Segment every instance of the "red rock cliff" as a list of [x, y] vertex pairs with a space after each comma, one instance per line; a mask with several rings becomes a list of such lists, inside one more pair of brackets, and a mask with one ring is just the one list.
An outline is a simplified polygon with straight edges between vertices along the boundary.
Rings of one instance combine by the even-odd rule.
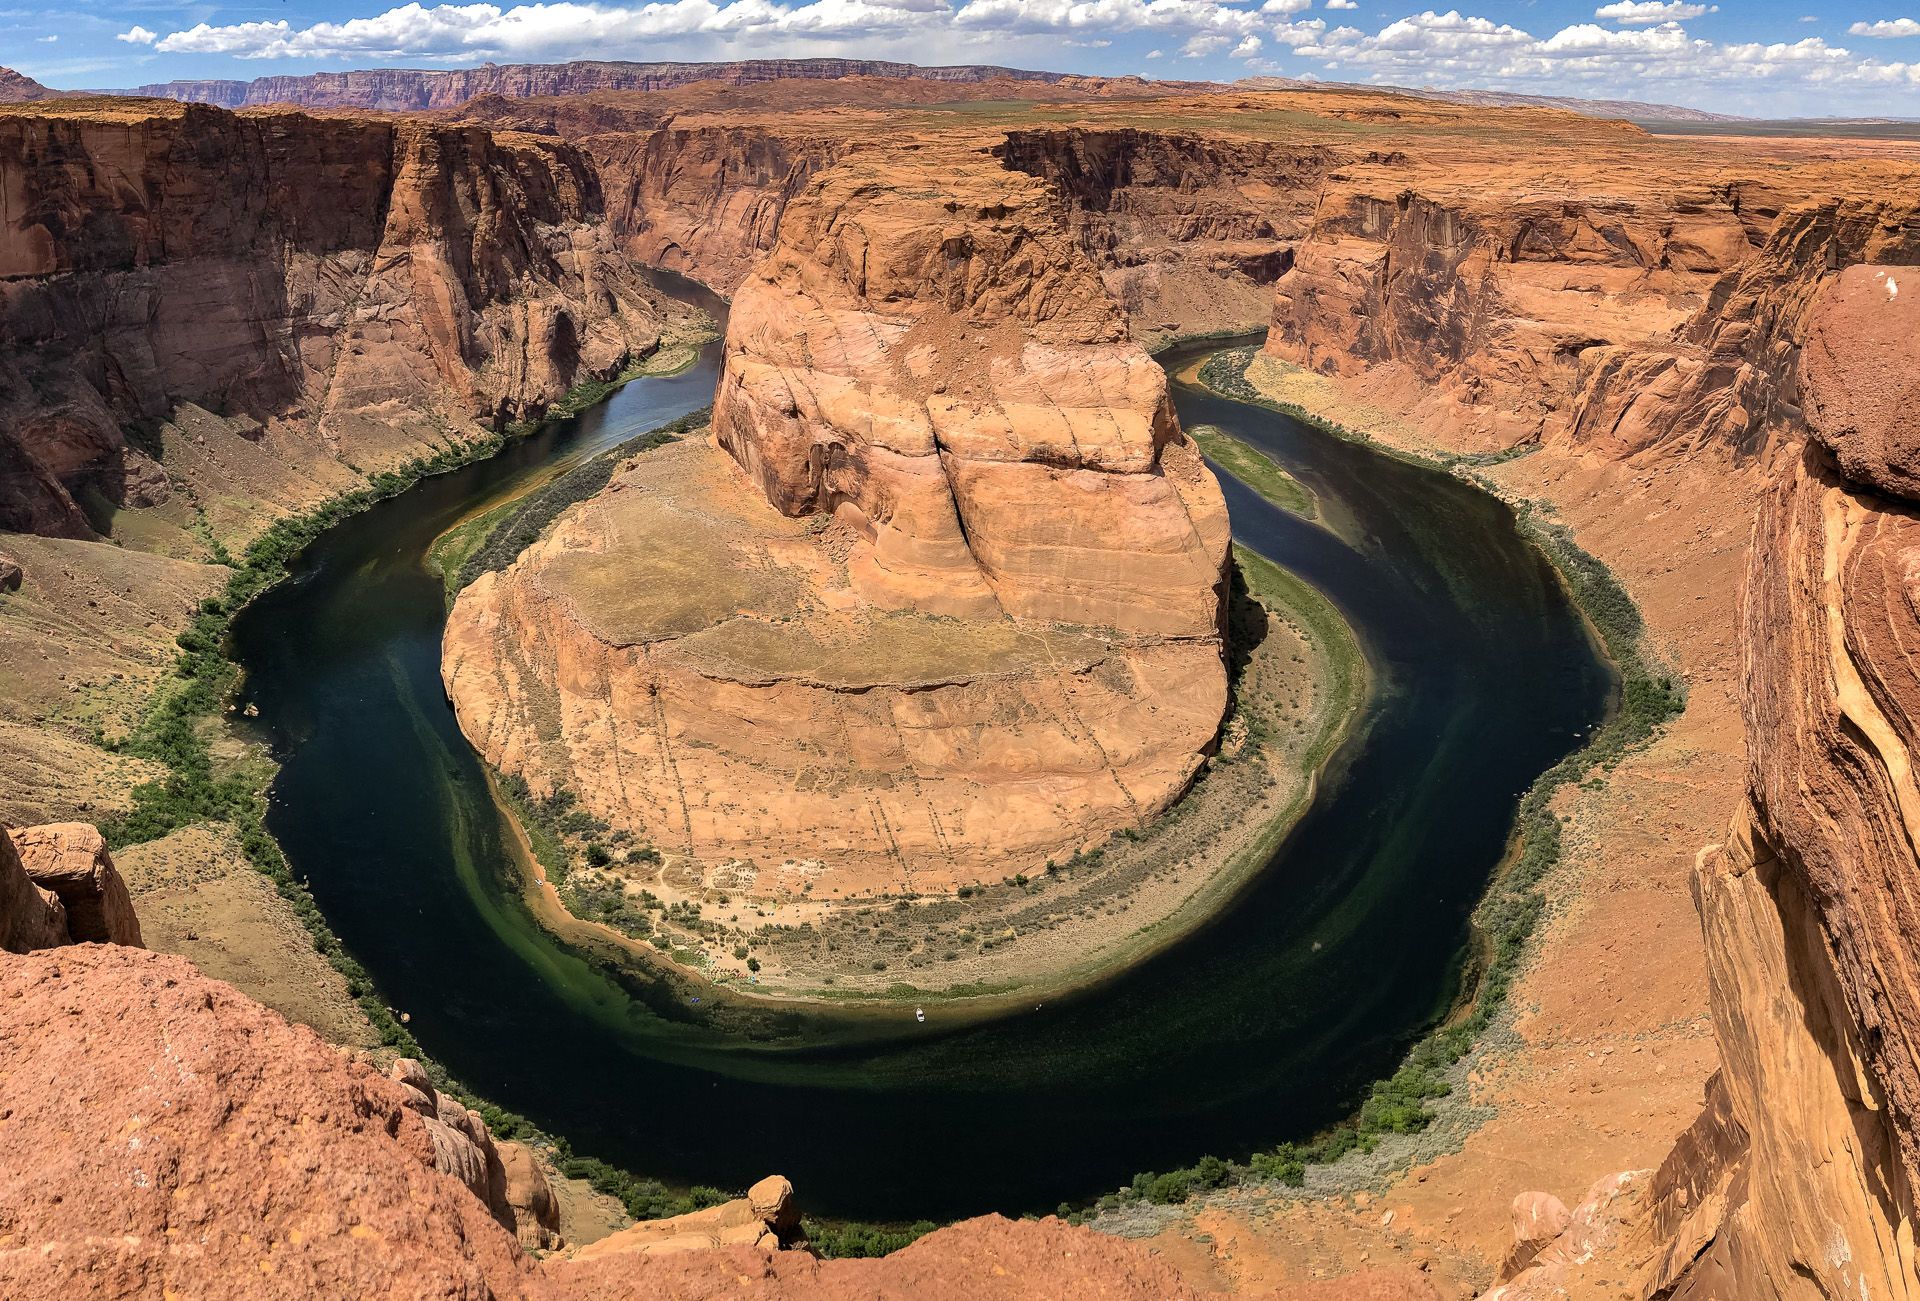
[[118, 505], [148, 505], [168, 495], [168, 476], [124, 430], [152, 429], [188, 402], [318, 445], [334, 458], [368, 467], [539, 408], [580, 378], [617, 369], [631, 352], [653, 348], [670, 308], [600, 232], [601, 199], [594, 171], [573, 147], [471, 127], [316, 119], [288, 112], [244, 117], [200, 107], [76, 100], [72, 105], [20, 107], [0, 117], [0, 528], [83, 536], [92, 532], [81, 500], [93, 492]]

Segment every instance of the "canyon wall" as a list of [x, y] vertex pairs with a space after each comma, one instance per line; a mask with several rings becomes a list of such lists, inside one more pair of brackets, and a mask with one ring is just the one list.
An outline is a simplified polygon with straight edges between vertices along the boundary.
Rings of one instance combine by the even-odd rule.
[[716, 63], [587, 61], [553, 64], [486, 65], [476, 68], [433, 70], [391, 68], [259, 78], [251, 81], [177, 81], [146, 85], [129, 92], [107, 92], [212, 104], [231, 109], [276, 104], [315, 108], [362, 108], [404, 112], [449, 108], [486, 94], [519, 98], [617, 91], [656, 91], [697, 82], [737, 85], [787, 79], [833, 79], [859, 76], [961, 83], [1001, 79], [1045, 83], [1063, 80], [1064, 74], [1024, 71], [989, 65], [921, 66], [893, 61], [824, 58], [820, 59], [766, 59]]
[[1295, 245], [1309, 234], [1314, 200], [1328, 171], [1339, 165], [1343, 155], [1326, 146], [1225, 138], [1177, 131], [1072, 128], [1011, 130], [996, 152], [1009, 167], [1046, 179], [1067, 198], [1072, 235], [1100, 269], [1110, 295], [1128, 312], [1135, 337], [1145, 340], [1264, 324], [1272, 312], [1273, 284], [1293, 265]]
[[1310, 229], [1278, 287], [1266, 348], [1277, 357], [1328, 374], [1364, 380], [1361, 387], [1490, 447], [1575, 435], [1613, 456], [1631, 455], [1645, 440], [1699, 424], [1672, 409], [1675, 391], [1694, 387], [1725, 392], [1720, 373], [1709, 373], [1714, 341], [1687, 332], [1721, 275], [1744, 263], [1765, 233], [1764, 214], [1738, 192], [1675, 176], [1670, 187], [1649, 188], [1646, 174], [1608, 194], [1609, 177], [1598, 176], [1577, 195], [1512, 192], [1496, 176], [1472, 193], [1422, 178], [1384, 158], [1347, 169], [1320, 190]]
[[681, 315], [608, 240], [595, 170], [579, 151], [562, 143], [450, 125], [313, 118], [288, 112], [243, 117], [208, 108], [92, 100], [23, 107], [0, 116], [0, 528], [77, 537], [92, 536], [103, 510], [163, 503], [173, 488], [155, 452], [194, 433], [181, 422], [208, 412], [288, 464], [321, 459], [364, 469], [381, 468], [536, 411], [580, 379], [607, 374], [658, 345], [662, 328]]
[[[1586, 1216], [1609, 1224], [1603, 1242], [1556, 1243], [1499, 1293], [1509, 1299], [1584, 1292], [1626, 1276], [1630, 1296], [1708, 1298], [1920, 1295], [1912, 1178], [1920, 1152], [1920, 1000], [1916, 995], [1914, 883], [1920, 880], [1920, 803], [1911, 760], [1920, 707], [1912, 646], [1920, 639], [1915, 512], [1920, 430], [1912, 417], [1920, 301], [1902, 291], [1920, 283], [1920, 224], [1825, 203], [1784, 217], [1766, 256], [1724, 299], [1728, 310], [1778, 331], [1756, 351], [1780, 350], [1792, 364], [1769, 368], [1767, 388], [1801, 445], [1783, 447], [1757, 520], [1744, 600], [1742, 698], [1750, 749], [1749, 794], [1727, 841], [1702, 853], [1693, 888], [1706, 936], [1715, 1033], [1723, 1058], [1703, 1113], [1665, 1162], [1616, 1203]], [[1833, 265], [1861, 249], [1906, 260]]]
[[1227, 699], [1220, 633], [1229, 529], [1219, 488], [1174, 420], [1163, 373], [1127, 336], [1123, 316], [1067, 230], [1058, 192], [971, 149], [853, 155], [818, 175], [786, 209], [773, 250], [735, 295], [712, 441], [639, 456], [601, 496], [569, 513], [510, 570], [482, 578], [459, 597], [447, 630], [445, 677], [464, 730], [491, 763], [525, 778], [536, 794], [570, 789], [591, 812], [650, 840], [702, 885], [725, 884], [768, 899], [950, 889], [1063, 859], [1118, 828], [1140, 826], [1184, 791], [1212, 746]]

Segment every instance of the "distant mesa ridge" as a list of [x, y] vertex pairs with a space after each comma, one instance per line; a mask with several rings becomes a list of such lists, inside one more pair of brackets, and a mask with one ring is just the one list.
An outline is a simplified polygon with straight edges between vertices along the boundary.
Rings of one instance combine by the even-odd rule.
[[613, 91], [657, 91], [705, 80], [744, 84], [785, 79], [830, 79], [844, 77], [910, 78], [965, 83], [1002, 79], [1052, 83], [1067, 79], [1067, 74], [1022, 70], [990, 65], [921, 66], [895, 61], [817, 58], [748, 60], [732, 62], [657, 62], [583, 61], [555, 64], [486, 64], [475, 68], [444, 70], [390, 68], [238, 80], [182, 80], [98, 93], [145, 96], [211, 104], [231, 109], [287, 103], [303, 107], [353, 107], [392, 111], [414, 111], [450, 108], [487, 94], [519, 98]]

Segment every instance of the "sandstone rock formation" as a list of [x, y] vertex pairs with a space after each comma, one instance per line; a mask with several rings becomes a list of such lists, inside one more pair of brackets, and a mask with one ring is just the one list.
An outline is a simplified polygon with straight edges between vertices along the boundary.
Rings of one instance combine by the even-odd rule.
[[247, 438], [284, 462], [387, 466], [538, 410], [580, 379], [608, 374], [653, 347], [677, 312], [607, 240], [596, 177], [583, 155], [567, 145], [442, 124], [316, 119], [286, 112], [252, 116], [151, 102], [85, 100], [16, 107], [0, 114], [0, 183], [9, 197], [0, 259], [0, 528], [76, 537], [93, 536], [100, 507], [156, 506], [170, 496], [169, 468], [155, 461], [165, 421], [203, 407], [245, 424]]
[[16, 953], [68, 944], [95, 942], [141, 947], [142, 938], [129, 893], [98, 831], [89, 824], [69, 823], [14, 829], [0, 828], [0, 951]]
[[127, 887], [115, 867], [99, 830], [86, 823], [65, 823], [17, 829], [7, 832], [28, 877], [38, 886], [57, 895], [64, 909], [66, 926], [71, 943], [95, 942], [142, 946], [140, 928]]
[[24, 572], [17, 561], [4, 553], [0, 553], [0, 593], [20, 590], [24, 577]]
[[399, 1058], [388, 1069], [388, 1077], [406, 1091], [405, 1105], [422, 1116], [431, 1143], [434, 1168], [459, 1180], [485, 1204], [497, 1222], [514, 1234], [522, 1247], [545, 1250], [559, 1245], [558, 1205], [551, 1186], [533, 1153], [524, 1144], [494, 1140], [479, 1113], [436, 1089], [423, 1066], [413, 1059]]
[[0, 952], [23, 953], [69, 943], [64, 906], [57, 895], [33, 882], [22, 865], [10, 835], [0, 831]]
[[591, 1260], [627, 1253], [657, 1255], [743, 1245], [770, 1252], [791, 1244], [799, 1237], [800, 1217], [791, 1182], [773, 1175], [755, 1184], [744, 1197], [690, 1214], [653, 1221], [645, 1221], [588, 1245], [574, 1254], [576, 1259]]
[[1912, 1174], [1920, 1157], [1920, 1010], [1913, 991], [1913, 882], [1920, 877], [1912, 754], [1920, 707], [1911, 648], [1920, 629], [1914, 582], [1920, 539], [1912, 523], [1916, 459], [1909, 408], [1898, 400], [1916, 381], [1912, 308], [1898, 292], [1909, 265], [1854, 265], [1830, 275], [1819, 261], [1809, 267], [1799, 381], [1810, 435], [1799, 455], [1784, 459], [1759, 513], [1745, 599], [1743, 701], [1752, 748], [1749, 798], [1726, 843], [1702, 852], [1694, 892], [1706, 934], [1715, 1029], [1723, 1060], [1700, 1118], [1630, 1202], [1589, 1207], [1584, 1223], [1608, 1227], [1580, 1242], [1564, 1235], [1497, 1295], [1507, 1299], [1575, 1293], [1626, 1277], [1626, 1296], [1912, 1296], [1918, 1289]]
[[735, 297], [714, 421], [715, 450], [690, 444], [642, 456], [501, 575], [484, 577], [461, 595], [448, 625], [444, 676], [464, 729], [489, 760], [543, 793], [565, 786], [591, 811], [755, 898], [945, 888], [1024, 870], [1154, 814], [1184, 791], [1212, 743], [1226, 700], [1219, 632], [1228, 529], [1219, 489], [1174, 420], [1161, 370], [1127, 339], [1122, 317], [1062, 227], [1057, 194], [975, 152], [942, 151], [900, 162], [855, 157], [821, 174], [785, 211], [776, 248]]
[[[117, 946], [87, 945], [0, 959], [0, 1260], [0, 1293], [10, 1297], [87, 1295], [306, 1300], [318, 1296], [435, 1296], [477, 1301], [634, 1301], [655, 1297], [830, 1301], [888, 1297], [921, 1301], [1029, 1301], [1074, 1296], [1200, 1301], [1201, 1295], [1143, 1247], [1050, 1220], [1029, 1225], [990, 1216], [940, 1231], [886, 1260], [821, 1262], [803, 1253], [743, 1246], [669, 1253], [603, 1253], [590, 1260], [534, 1262], [462, 1181], [441, 1171], [420, 1085], [385, 1078], [176, 958]], [[1420, 1301], [1436, 1296], [1423, 1280], [1372, 1275], [1346, 1291], [1337, 1283], [1283, 1294], [1301, 1301], [1351, 1297]]]

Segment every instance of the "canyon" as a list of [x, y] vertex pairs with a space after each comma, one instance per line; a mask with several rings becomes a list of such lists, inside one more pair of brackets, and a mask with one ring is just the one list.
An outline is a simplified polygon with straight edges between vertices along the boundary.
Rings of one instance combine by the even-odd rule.
[[[164, 1277], [247, 1295], [217, 1260], [156, 1245], [155, 1200], [102, 1207], [134, 1159], [93, 1118], [141, 1113], [159, 1096], [124, 1063], [192, 1050], [164, 1191], [303, 1296], [393, 1271], [450, 1295], [942, 1295], [1434, 1294], [1699, 1296], [1911, 1293], [1914, 1071], [1907, 902], [1915, 872], [1909, 742], [1911, 407], [1917, 160], [1899, 143], [1660, 136], [1545, 109], [1481, 110], [1338, 88], [1117, 98], [1093, 88], [956, 112], [938, 90], [889, 107], [858, 78], [832, 88], [706, 87], [467, 102], [428, 119], [226, 111], [145, 101], [49, 100], [0, 108], [0, 541], [18, 589], [0, 594], [9, 822], [109, 821], [154, 761], [105, 748], [172, 663], [171, 637], [222, 577], [214, 556], [375, 473], [486, 437], [700, 329], [646, 278], [649, 264], [687, 272], [734, 297], [712, 433], [637, 456], [507, 569], [480, 579], [455, 604], [446, 672], [464, 724], [498, 767], [570, 771], [594, 813], [739, 864], [822, 824], [847, 838], [850, 889], [977, 882], [1004, 851], [1060, 856], [1172, 800], [1199, 769], [1227, 701], [1218, 630], [1227, 539], [1219, 489], [1173, 421], [1145, 347], [1185, 333], [1265, 325], [1256, 390], [1474, 476], [1607, 563], [1639, 603], [1648, 645], [1689, 683], [1686, 715], [1555, 801], [1566, 847], [1498, 1042], [1471, 1058], [1455, 1090], [1481, 1118], [1361, 1192], [1224, 1194], [1166, 1213], [1148, 1247], [1056, 1223], [967, 1222], [875, 1263], [757, 1248], [535, 1262], [489, 1204], [493, 1182], [445, 1173], [429, 1121], [480, 1139], [439, 1092], [394, 1080], [172, 956], [83, 943], [3, 958], [9, 1157], [0, 1264], [18, 1291], [105, 1270], [132, 1294]], [[920, 709], [939, 761], [919, 843], [861, 827], [845, 795], [694, 812], [620, 778], [636, 718], [711, 791], [799, 769], [844, 696]], [[263, 1150], [298, 1143], [282, 1219], [258, 1222], [217, 1167], [229, 1095], [252, 1098], [244, 1132]], [[952, 843], [936, 839], [986, 765], [1003, 781], [1013, 752], [1080, 786]], [[754, 580], [700, 609], [671, 581], [629, 592], [595, 564], [622, 544], [660, 566]], [[1076, 693], [1086, 728], [1002, 729], [998, 755], [939, 737]], [[53, 890], [0, 867], [8, 934], [55, 938]], [[1066, 555], [1021, 525], [1059, 517], [1086, 481], [1127, 504], [1076, 514]], [[349, 1225], [327, 1180], [353, 1185], [368, 1220]], [[862, 777], [885, 787], [910, 765], [884, 751]], [[98, 1134], [48, 1166], [46, 1133]], [[1150, 553], [1116, 595], [1111, 554]], [[994, 675], [953, 673], [956, 648], [995, 664]], [[940, 652], [935, 671], [909, 674], [916, 642]]]

